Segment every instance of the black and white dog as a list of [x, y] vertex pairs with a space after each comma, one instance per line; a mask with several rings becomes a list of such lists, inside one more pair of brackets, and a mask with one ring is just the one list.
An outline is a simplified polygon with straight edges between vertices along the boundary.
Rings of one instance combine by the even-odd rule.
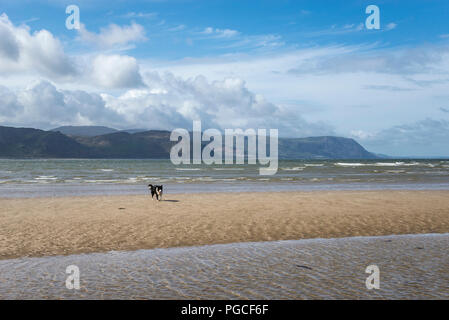
[[162, 199], [163, 187], [162, 185], [155, 185], [149, 184], [148, 187], [151, 193], [152, 199], [153, 201], [154, 199], [154, 195], [156, 195], [156, 198], [159, 202]]

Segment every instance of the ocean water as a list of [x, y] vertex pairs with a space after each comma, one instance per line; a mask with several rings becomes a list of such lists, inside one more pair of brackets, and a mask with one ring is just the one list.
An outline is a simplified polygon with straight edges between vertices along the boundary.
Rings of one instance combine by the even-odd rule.
[[240, 191], [262, 191], [343, 189], [449, 189], [449, 160], [385, 160], [353, 161], [319, 160], [280, 160], [276, 175], [269, 176], [260, 176], [258, 165], [193, 165], [175, 166], [168, 160], [105, 160], [101, 159], [91, 160], [0, 160], [0, 197], [21, 197], [99, 194], [141, 194], [147, 191], [145, 186], [150, 182], [164, 184], [166, 192], [175, 193], [183, 192]]
[[[449, 234], [430, 234], [426, 235], [412, 235], [331, 239], [320, 239], [215, 245], [209, 246], [102, 253], [7, 260], [0, 260], [0, 299], [449, 299]], [[66, 288], [66, 267], [75, 264], [80, 270], [80, 290], [70, 290]], [[365, 273], [366, 267], [374, 264], [380, 269], [380, 289], [367, 290], [365, 282], [369, 274]]]

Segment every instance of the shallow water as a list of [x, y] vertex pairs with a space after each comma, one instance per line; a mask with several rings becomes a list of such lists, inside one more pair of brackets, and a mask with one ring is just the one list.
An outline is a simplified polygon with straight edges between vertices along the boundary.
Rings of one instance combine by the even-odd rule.
[[69, 160], [0, 160], [0, 197], [23, 197], [114, 194], [142, 194], [147, 192], [146, 185], [150, 183], [161, 183], [166, 187], [166, 191], [171, 193], [186, 192], [206, 192], [311, 190], [419, 189], [449, 189], [449, 160], [371, 160], [367, 161], [307, 160], [280, 160], [277, 174], [270, 176], [259, 176], [259, 165], [215, 165], [175, 166], [168, 160]]
[[[228, 244], [197, 247], [145, 250], [36, 258], [25, 258], [0, 261], [0, 298], [5, 299], [220, 299], [449, 299], [449, 234], [436, 235], [416, 235], [327, 239]], [[380, 268], [380, 290], [368, 290], [365, 285], [366, 276], [365, 268], [373, 263]], [[80, 270], [81, 290], [70, 290], [65, 287], [66, 269], [70, 265], [77, 265]]]

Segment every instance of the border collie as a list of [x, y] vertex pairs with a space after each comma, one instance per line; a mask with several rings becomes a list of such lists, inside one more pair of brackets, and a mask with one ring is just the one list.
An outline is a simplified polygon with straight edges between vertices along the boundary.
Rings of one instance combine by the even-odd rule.
[[162, 185], [155, 185], [149, 184], [148, 187], [151, 193], [152, 199], [153, 201], [154, 199], [154, 195], [156, 195], [156, 198], [159, 202], [162, 199], [163, 187]]

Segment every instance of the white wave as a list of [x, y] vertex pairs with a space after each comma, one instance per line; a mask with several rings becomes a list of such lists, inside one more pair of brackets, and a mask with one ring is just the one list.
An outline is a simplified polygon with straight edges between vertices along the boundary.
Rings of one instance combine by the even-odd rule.
[[301, 171], [305, 169], [305, 167], [287, 167], [285, 168], [281, 168], [281, 170], [288, 171]]
[[403, 166], [417, 166], [422, 164], [418, 162], [412, 162], [410, 163], [404, 163]]
[[213, 168], [213, 170], [222, 171], [228, 170], [235, 171], [240, 171], [245, 169], [243, 168]]
[[340, 162], [338, 163], [334, 163], [334, 165], [339, 166], [365, 166], [368, 164], [358, 163], [344, 163]]
[[197, 181], [214, 181], [217, 180], [212, 178], [212, 177], [199, 177], [192, 180]]
[[374, 166], [400, 166], [404, 165], [404, 162], [396, 162], [392, 163], [384, 162], [377, 162], [379, 163], [375, 163]]
[[320, 167], [325, 165], [323, 164], [315, 164], [311, 163], [313, 164], [304, 164], [304, 166], [309, 167]]
[[84, 182], [89, 183], [108, 183], [117, 182], [121, 182], [120, 180], [116, 180], [110, 179], [109, 180], [105, 179], [102, 180], [100, 179], [96, 180], [83, 180]]
[[40, 176], [36, 178], [33, 179], [38, 180], [57, 180], [58, 178], [54, 176]]
[[403, 173], [406, 171], [404, 170], [387, 170], [384, 172], [389, 173]]
[[176, 168], [176, 170], [181, 171], [199, 171], [203, 169], [199, 168]]
[[100, 169], [101, 171], [106, 172], [111, 172], [115, 170], [113, 169]]

